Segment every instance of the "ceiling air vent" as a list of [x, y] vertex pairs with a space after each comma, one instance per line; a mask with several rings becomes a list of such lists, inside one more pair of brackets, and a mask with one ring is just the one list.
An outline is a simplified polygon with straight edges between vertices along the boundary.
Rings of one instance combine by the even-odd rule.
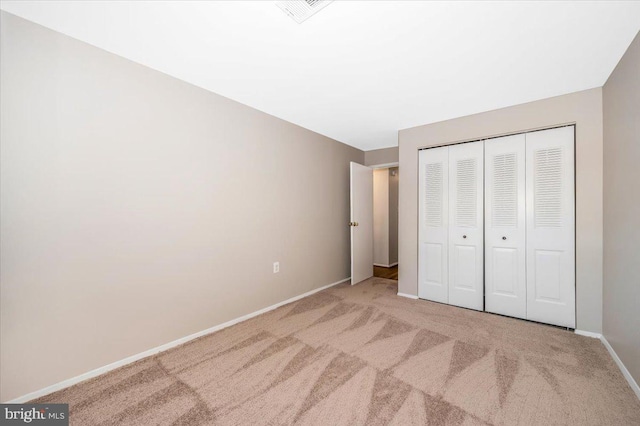
[[334, 0], [291, 0], [289, 1], [277, 1], [275, 2], [277, 6], [298, 23], [302, 23], [310, 17], [321, 10]]

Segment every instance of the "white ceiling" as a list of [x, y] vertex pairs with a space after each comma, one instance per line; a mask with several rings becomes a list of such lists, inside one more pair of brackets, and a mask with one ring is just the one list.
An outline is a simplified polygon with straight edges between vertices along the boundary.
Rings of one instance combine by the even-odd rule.
[[299, 125], [364, 150], [397, 145], [397, 130], [595, 87], [602, 86], [640, 28], [640, 2], [498, 2], [336, 1], [302, 24], [295, 23], [271, 1], [244, 2], [153, 2], [1, 1], [4, 10]]

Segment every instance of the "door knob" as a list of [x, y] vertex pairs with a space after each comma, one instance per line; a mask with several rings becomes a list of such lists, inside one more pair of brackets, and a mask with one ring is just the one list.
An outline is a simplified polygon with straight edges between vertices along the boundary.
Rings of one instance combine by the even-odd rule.
[[468, 237], [465, 235], [463, 235], [463, 239], [466, 239]]
[[356, 223], [355, 221], [354, 226], [358, 226], [359, 225], [357, 221]]
[[504, 237], [503, 235], [502, 240], [506, 240], [507, 239], [505, 235]]

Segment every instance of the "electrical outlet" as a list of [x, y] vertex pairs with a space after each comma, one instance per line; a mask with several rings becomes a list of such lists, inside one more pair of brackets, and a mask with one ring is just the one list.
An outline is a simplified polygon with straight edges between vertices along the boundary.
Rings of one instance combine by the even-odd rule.
[[279, 262], [274, 262], [273, 265], [273, 273], [279, 273], [280, 267], [280, 266]]

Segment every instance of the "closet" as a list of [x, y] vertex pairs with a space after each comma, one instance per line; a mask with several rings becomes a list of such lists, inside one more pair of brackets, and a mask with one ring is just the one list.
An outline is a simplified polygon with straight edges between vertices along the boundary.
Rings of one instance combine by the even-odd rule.
[[419, 297], [430, 300], [478, 310], [483, 310], [483, 271], [484, 267], [483, 252], [483, 141], [429, 149], [420, 151], [420, 189], [421, 199], [419, 207], [420, 222], [419, 275]]
[[418, 296], [423, 299], [535, 321], [575, 328], [575, 219], [574, 126], [563, 127], [422, 150], [419, 155], [419, 247]]

